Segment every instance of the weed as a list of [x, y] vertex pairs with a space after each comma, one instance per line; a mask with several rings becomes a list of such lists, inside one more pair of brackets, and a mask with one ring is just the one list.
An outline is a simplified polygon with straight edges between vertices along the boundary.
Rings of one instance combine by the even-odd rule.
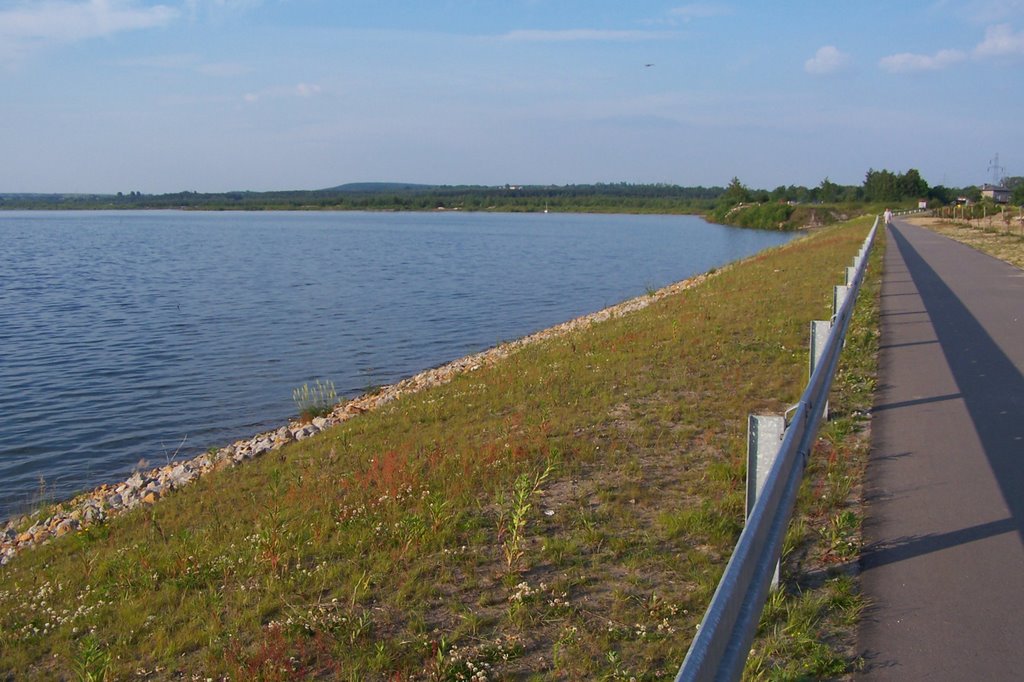
[[848, 560], [854, 558], [859, 554], [860, 548], [858, 540], [860, 525], [857, 515], [852, 510], [844, 510], [831, 517], [821, 531], [825, 544], [825, 548], [827, 553], [841, 560]]
[[322, 382], [319, 378], [311, 388], [308, 384], [293, 390], [292, 396], [302, 418], [308, 420], [328, 414], [338, 401], [338, 399], [333, 382], [329, 381]]
[[110, 654], [102, 645], [97, 637], [92, 634], [87, 634], [80, 642], [72, 666], [77, 678], [81, 682], [102, 682], [108, 679], [108, 675], [111, 658]]
[[532, 505], [531, 499], [552, 473], [553, 466], [550, 462], [544, 470], [534, 476], [524, 473], [515, 478], [511, 500], [505, 500], [503, 494], [498, 496], [498, 507], [497, 534], [502, 547], [507, 571], [511, 573], [517, 570], [524, 553], [523, 545], [525, 528]]

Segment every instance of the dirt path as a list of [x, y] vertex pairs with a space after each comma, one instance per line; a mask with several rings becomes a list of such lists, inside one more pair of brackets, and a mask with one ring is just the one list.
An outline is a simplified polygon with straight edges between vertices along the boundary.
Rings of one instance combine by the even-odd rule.
[[912, 216], [907, 219], [908, 223], [926, 228], [972, 247], [1024, 270], [1024, 224], [1014, 221], [1008, 227], [1000, 222], [992, 219], [974, 221], [971, 225], [925, 216]]

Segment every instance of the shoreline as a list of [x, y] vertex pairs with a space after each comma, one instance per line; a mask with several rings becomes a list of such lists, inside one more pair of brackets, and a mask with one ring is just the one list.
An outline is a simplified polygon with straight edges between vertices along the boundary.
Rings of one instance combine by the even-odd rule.
[[328, 415], [305, 422], [294, 419], [282, 426], [204, 453], [193, 458], [134, 473], [123, 481], [104, 484], [47, 507], [48, 517], [40, 518], [42, 510], [6, 519], [0, 533], [0, 566], [4, 566], [22, 551], [114, 518], [136, 507], [155, 504], [162, 498], [212, 472], [240, 465], [246, 461], [276, 450], [293, 441], [304, 440], [363, 413], [375, 410], [406, 395], [447, 383], [457, 376], [495, 364], [523, 347], [642, 309], [657, 301], [698, 285], [734, 263], [668, 285], [651, 293], [641, 295], [519, 338], [420, 372], [372, 393], [364, 394], [337, 404]]

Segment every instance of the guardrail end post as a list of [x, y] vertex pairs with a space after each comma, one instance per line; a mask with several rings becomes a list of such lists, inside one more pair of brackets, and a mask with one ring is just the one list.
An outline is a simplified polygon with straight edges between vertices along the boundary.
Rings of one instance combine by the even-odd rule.
[[[786, 428], [785, 416], [771, 415], [748, 415], [748, 426], [747, 473], [746, 500], [746, 518], [749, 516], [763, 487], [768, 474], [779, 452]], [[777, 564], [772, 582], [772, 589], [777, 588], [779, 583], [779, 564]]]

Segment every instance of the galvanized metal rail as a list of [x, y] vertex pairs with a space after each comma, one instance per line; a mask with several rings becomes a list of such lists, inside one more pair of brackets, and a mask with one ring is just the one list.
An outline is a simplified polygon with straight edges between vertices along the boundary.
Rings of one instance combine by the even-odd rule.
[[815, 442], [818, 428], [825, 414], [828, 395], [879, 223], [877, 218], [851, 268], [847, 269], [847, 285], [836, 287], [831, 329], [824, 344], [818, 344], [809, 382], [786, 427], [776, 457], [764, 477], [763, 485], [749, 513], [747, 521], [695, 637], [676, 677], [676, 681], [740, 680], [780, 555], [806, 463]]

